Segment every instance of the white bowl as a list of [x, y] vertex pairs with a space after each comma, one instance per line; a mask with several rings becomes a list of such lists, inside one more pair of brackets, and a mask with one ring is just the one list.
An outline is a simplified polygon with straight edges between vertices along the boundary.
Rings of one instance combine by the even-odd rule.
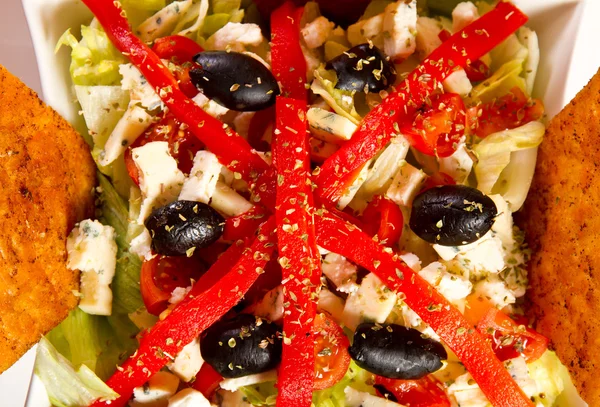
[[[552, 117], [562, 109], [589, 80], [600, 66], [600, 53], [596, 52], [597, 40], [600, 36], [600, 25], [597, 20], [600, 15], [600, 2], [596, 0], [513, 0], [531, 17], [528, 26], [538, 33], [541, 51], [541, 62], [534, 95], [544, 101], [548, 117]], [[70, 27], [74, 35], [78, 33], [80, 25], [89, 23], [92, 15], [80, 0], [22, 0], [35, 49], [40, 73], [44, 100], [76, 127], [79, 131], [86, 131], [83, 121], [79, 115], [69, 74], [70, 52], [66, 47], [55, 54], [55, 46], [60, 36]], [[44, 407], [49, 406], [43, 385], [34, 375], [29, 392], [27, 407]], [[586, 406], [577, 396], [571, 384], [568, 407]], [[23, 383], [29, 383], [28, 377], [23, 379]], [[14, 378], [16, 383], [21, 382], [18, 378]]]

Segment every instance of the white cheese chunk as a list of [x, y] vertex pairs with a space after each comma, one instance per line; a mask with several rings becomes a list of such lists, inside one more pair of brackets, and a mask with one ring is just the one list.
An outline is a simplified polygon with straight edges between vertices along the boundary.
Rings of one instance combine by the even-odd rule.
[[418, 256], [412, 253], [404, 253], [399, 255], [400, 258], [413, 270], [417, 272], [421, 271], [421, 261]]
[[227, 24], [216, 32], [207, 40], [205, 45], [206, 49], [215, 50], [229, 50], [237, 52], [245, 52], [247, 46], [259, 46], [264, 40], [260, 27], [256, 24], [251, 23], [251, 24], [228, 22]]
[[323, 312], [329, 315], [332, 319], [338, 323], [341, 323], [343, 320], [343, 313], [345, 304], [344, 300], [325, 288], [322, 288], [319, 293], [317, 308], [319, 312]]
[[466, 277], [454, 275], [446, 271], [446, 267], [442, 264], [438, 262], [434, 262], [423, 268], [419, 273], [419, 275], [432, 285], [449, 301], [461, 309], [464, 308], [464, 299], [471, 293], [473, 286], [471, 282]]
[[153, 256], [152, 251], [152, 239], [150, 234], [148, 230], [144, 227], [144, 231], [137, 236], [131, 241], [129, 251], [134, 254], [146, 260], [150, 260]]
[[212, 100], [207, 98], [204, 94], [198, 93], [192, 100], [199, 106], [207, 113], [211, 116], [215, 118], [220, 119], [229, 113], [230, 111], [229, 109]]
[[235, 392], [240, 388], [245, 386], [249, 386], [257, 384], [271, 381], [275, 381], [277, 378], [277, 370], [271, 370], [266, 372], [251, 375], [238, 378], [233, 378], [225, 379], [220, 382], [220, 387], [224, 390]]
[[371, 41], [377, 47], [383, 48], [383, 34], [384, 12], [368, 19], [359, 21], [356, 23], [348, 27], [347, 35], [348, 39], [352, 46], [354, 46]]
[[80, 300], [79, 307], [88, 314], [101, 315], [112, 315], [112, 292], [110, 286], [115, 273], [117, 254], [117, 246], [115, 240], [115, 232], [112, 227], [103, 225], [99, 222], [87, 219], [81, 222], [72, 230], [67, 239], [67, 250], [68, 254], [67, 267], [72, 270], [81, 270], [81, 280], [80, 291], [82, 296]]
[[152, 116], [147, 113], [146, 110], [136, 105], [130, 105], [124, 115], [119, 121], [105, 144], [104, 151], [100, 157], [100, 165], [107, 166], [117, 159], [126, 149], [130, 145], [149, 127], [152, 122]]
[[222, 170], [222, 166], [217, 157], [211, 152], [204, 150], [197, 152], [194, 158], [193, 165], [189, 176], [184, 182], [181, 192], [179, 196], [179, 200], [197, 201], [208, 204], [216, 189], [218, 180]]
[[487, 299], [487, 301], [499, 309], [501, 309], [508, 305], [514, 304], [516, 300], [514, 293], [511, 291], [503, 281], [499, 279], [497, 275], [491, 275], [475, 284], [473, 293], [479, 297]]
[[247, 138], [249, 133], [250, 125], [256, 113], [257, 112], [241, 112], [235, 117], [233, 122], [235, 130], [241, 137]]
[[453, 154], [448, 157], [438, 159], [440, 172], [450, 175], [458, 184], [462, 184], [466, 182], [468, 177], [472, 170], [474, 162], [469, 154], [465, 145], [461, 143], [457, 150]]
[[379, 397], [365, 392], [361, 392], [349, 386], [344, 389], [345, 397], [345, 403], [346, 407], [404, 407], [399, 404], [382, 397]]
[[496, 273], [502, 271], [506, 265], [506, 253], [501, 239], [500, 239], [492, 230], [478, 240], [472, 243], [461, 246], [445, 246], [434, 244], [433, 248], [444, 261], [455, 260], [456, 265], [466, 271]]
[[162, 100], [138, 69], [138, 68], [131, 64], [123, 64], [119, 66], [119, 71], [123, 78], [121, 82], [121, 86], [123, 90], [128, 90], [130, 93], [131, 103], [138, 102], [144, 107], [151, 111], [162, 106]]
[[410, 206], [414, 198], [419, 191], [426, 177], [425, 173], [421, 170], [416, 168], [405, 161], [403, 161], [403, 165], [401, 165], [393, 179], [391, 184], [386, 193], [386, 197], [387, 197], [400, 206]]
[[130, 405], [133, 407], [167, 407], [169, 402], [169, 398], [175, 394], [179, 385], [179, 379], [174, 375], [170, 373], [162, 371], [159, 371], [150, 378], [147, 383], [134, 389], [134, 398]]
[[167, 365], [170, 371], [179, 377], [183, 382], [190, 382], [200, 370], [204, 362], [200, 351], [199, 338], [195, 338], [192, 342], [184, 346], [182, 350], [177, 355], [174, 360]]
[[209, 205], [221, 213], [229, 217], [234, 217], [242, 214], [253, 208], [252, 204], [230, 187], [224, 183], [219, 181], [213, 194], [213, 195]]
[[356, 282], [357, 274], [357, 266], [350, 262], [343, 256], [333, 253], [328, 253], [324, 258], [321, 265], [323, 274], [338, 288], [342, 287], [350, 283]]
[[344, 307], [343, 320], [345, 326], [353, 330], [362, 322], [367, 321], [380, 323], [384, 323], [391, 312], [396, 302], [397, 298], [396, 294], [385, 286], [375, 274], [369, 273], [362, 281], [357, 291], [349, 295]]
[[452, 16], [453, 32], [457, 32], [461, 30], [479, 18], [479, 13], [477, 8], [471, 1], [465, 1], [467, 2], [462, 2], [457, 5], [452, 12]]
[[138, 26], [137, 31], [141, 40], [144, 42], [151, 42], [158, 38], [171, 34], [171, 33], [180, 17], [187, 12], [192, 5], [192, 0], [186, 0], [182, 1], [176, 1], [168, 5], [147, 19]]
[[148, 215], [155, 209], [177, 200], [185, 179], [184, 174], [178, 169], [176, 160], [170, 155], [168, 142], [157, 141], [148, 143], [143, 146], [132, 149], [132, 157], [140, 173], [140, 187], [143, 196], [143, 200], [138, 223], [142, 224]]
[[383, 24], [384, 38], [384, 52], [393, 59], [406, 58], [414, 52], [416, 47], [415, 34], [417, 31], [417, 4], [416, 0], [408, 1], [400, 0], [389, 5], [385, 8]]
[[191, 285], [187, 287], [176, 287], [171, 293], [171, 295], [168, 301], [170, 304], [174, 304], [175, 305], [180, 303], [187, 295], [191, 290], [192, 286]]
[[439, 34], [442, 29], [440, 22], [435, 19], [427, 17], [418, 17], [417, 22], [416, 49], [420, 58], [423, 59], [430, 55], [430, 54], [442, 44]]
[[351, 139], [357, 128], [357, 126], [347, 118], [332, 112], [316, 107], [311, 107], [307, 113], [307, 118], [310, 128], [311, 133], [319, 139], [330, 143], [341, 144]]
[[168, 400], [168, 407], [211, 407], [212, 405], [201, 392], [192, 388], [187, 388], [180, 391], [173, 396]]
[[324, 16], [320, 16], [309, 23], [301, 30], [301, 34], [307, 47], [311, 49], [317, 48], [323, 45], [327, 40], [331, 34], [335, 26], [335, 24], [331, 22]]
[[451, 93], [455, 93], [463, 97], [467, 96], [471, 92], [473, 88], [472, 84], [467, 75], [464, 69], [458, 69], [450, 74], [443, 82], [443, 84], [445, 91]]

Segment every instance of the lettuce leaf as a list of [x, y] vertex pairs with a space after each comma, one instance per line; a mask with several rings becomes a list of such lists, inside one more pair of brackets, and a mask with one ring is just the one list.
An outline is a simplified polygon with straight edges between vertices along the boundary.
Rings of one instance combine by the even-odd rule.
[[216, 14], [219, 13], [226, 13], [230, 14], [240, 9], [241, 5], [241, 0], [211, 0], [211, 4], [212, 12]]
[[104, 31], [98, 28], [93, 28], [89, 26], [81, 26], [81, 33], [82, 38], [79, 42], [76, 37], [68, 30], [62, 35], [57, 44], [56, 51], [60, 49], [62, 45], [66, 45], [72, 48], [70, 70], [71, 76], [75, 85], [91, 86], [104, 85], [115, 85], [119, 84], [121, 77], [119, 70], [119, 65], [125, 61], [124, 57], [114, 46], [110, 41]]
[[276, 406], [277, 390], [275, 387], [275, 382], [266, 382], [254, 385], [242, 387], [239, 389], [243, 394], [246, 401], [254, 406]]
[[[487, 194], [493, 193], [494, 188], [499, 180], [502, 173], [511, 162], [511, 153], [538, 147], [542, 141], [545, 131], [545, 127], [541, 122], [534, 121], [517, 128], [498, 132], [490, 135], [480, 142], [474, 149], [479, 161], [475, 167], [475, 173], [478, 183], [477, 187], [483, 192]], [[497, 186], [496, 192], [500, 188], [508, 188], [511, 186]]]
[[518, 30], [517, 34], [519, 41], [528, 49], [528, 56], [524, 63], [524, 73], [523, 73], [526, 83], [526, 89], [528, 94], [531, 95], [533, 91], [534, 86], [540, 59], [540, 51], [538, 38], [536, 32], [526, 27], [522, 27]]
[[335, 112], [347, 118], [358, 125], [362, 117], [357, 112], [354, 105], [354, 96], [353, 92], [336, 89], [337, 77], [334, 71], [327, 70], [322, 67], [314, 71], [315, 79], [312, 84], [311, 88], [314, 93], [321, 96]]
[[42, 338], [37, 348], [36, 357], [35, 374], [41, 379], [45, 386], [51, 403], [55, 406], [62, 407], [75, 407], [87, 405], [98, 399], [107, 400], [114, 400], [119, 396], [97, 376], [85, 364], [75, 369], [71, 363], [55, 349], [48, 339]]
[[352, 360], [351, 363], [346, 374], [342, 380], [332, 387], [324, 390], [313, 392], [313, 404], [317, 407], [345, 407], [345, 388], [349, 386], [362, 392], [366, 392], [372, 394], [376, 394], [375, 389], [370, 385], [368, 383], [372, 382], [372, 374], [361, 368]]
[[122, 4], [125, 9], [134, 8], [140, 10], [157, 11], [166, 7], [167, 0], [122, 0]]
[[475, 86], [468, 96], [465, 104], [472, 105], [478, 102], [488, 103], [493, 100], [509, 93], [515, 86], [526, 92], [526, 83], [524, 78], [520, 76], [523, 71], [523, 64], [524, 60], [520, 59], [516, 59], [508, 62], [501, 66], [491, 77]]

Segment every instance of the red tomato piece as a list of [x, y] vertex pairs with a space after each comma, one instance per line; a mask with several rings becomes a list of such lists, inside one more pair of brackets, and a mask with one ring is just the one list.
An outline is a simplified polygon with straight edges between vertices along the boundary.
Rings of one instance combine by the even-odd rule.
[[151, 314], [158, 315], [167, 308], [169, 299], [174, 289], [178, 287], [186, 287], [190, 286], [192, 280], [197, 280], [206, 271], [206, 267], [199, 256], [185, 257], [177, 257], [157, 256], [152, 259], [143, 262], [141, 270], [140, 281], [140, 287], [143, 301], [147, 309]]
[[421, 191], [425, 191], [432, 188], [439, 186], [450, 185], [455, 185], [456, 183], [454, 179], [449, 175], [443, 172], [436, 172], [427, 178]]
[[514, 358], [523, 355], [527, 362], [532, 362], [541, 357], [548, 347], [548, 339], [525, 325], [517, 323], [507, 315], [495, 308], [491, 308], [480, 321], [477, 326], [477, 330], [491, 340], [492, 347], [498, 358], [502, 361]]
[[274, 126], [275, 122], [275, 107], [273, 106], [255, 113], [250, 122], [248, 133], [248, 141], [252, 148], [258, 151], [266, 152], [270, 150], [270, 143], [263, 139], [265, 133], [269, 126]]
[[219, 388], [220, 387], [220, 383], [223, 379], [223, 377], [207, 363], [204, 363], [195, 378], [192, 384], [192, 388], [199, 391], [210, 401], [214, 395]]
[[349, 341], [341, 327], [336, 323], [325, 315], [321, 313], [316, 316], [314, 324], [315, 342], [315, 375], [314, 390], [322, 390], [331, 387], [341, 380], [347, 372], [351, 359], [347, 349], [350, 345]]
[[432, 95], [431, 105], [426, 105], [418, 111], [416, 116], [411, 124], [403, 126], [402, 132], [413, 147], [424, 154], [441, 157], [448, 157], [455, 151], [459, 141], [464, 134], [466, 125], [466, 110], [462, 99], [458, 94], [446, 93], [447, 94]]
[[376, 375], [375, 386], [380, 396], [408, 407], [450, 407], [450, 403], [444, 391], [440, 382], [434, 377], [430, 375], [418, 380], [404, 380], [390, 379]]
[[171, 114], [166, 114], [161, 120], [155, 123], [141, 136], [130, 146], [125, 151], [124, 156], [126, 167], [129, 175], [135, 183], [139, 186], [139, 173], [132, 156], [132, 152], [133, 148], [140, 147], [150, 142], [159, 141], [168, 141], [171, 155], [178, 161], [178, 166], [180, 170], [187, 174], [191, 171], [195, 154], [205, 146], [186, 129], [182, 129], [180, 122]]
[[520, 88], [514, 87], [508, 94], [476, 108], [470, 109], [469, 116], [469, 123], [472, 128], [475, 123], [475, 133], [478, 137], [483, 138], [493, 133], [504, 130], [518, 127], [532, 121], [540, 119], [544, 113], [544, 107], [542, 102], [538, 99], [528, 98]]
[[386, 198], [381, 196], [377, 196], [369, 203], [362, 216], [363, 230], [371, 236], [377, 235], [379, 242], [390, 247], [396, 244], [402, 235], [404, 220], [402, 212], [398, 205]]
[[191, 98], [197, 95], [199, 91], [192, 83], [189, 74], [193, 61], [195, 55], [204, 51], [202, 47], [194, 41], [184, 36], [174, 35], [157, 39], [154, 44], [152, 50], [156, 53], [159, 58], [170, 60], [174, 63], [180, 65], [173, 73], [177, 80], [181, 89], [187, 96]]

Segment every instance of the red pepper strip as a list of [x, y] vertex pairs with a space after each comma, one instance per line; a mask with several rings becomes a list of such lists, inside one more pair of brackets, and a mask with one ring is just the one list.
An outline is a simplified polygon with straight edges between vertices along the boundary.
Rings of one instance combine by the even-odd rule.
[[291, 1], [288, 1], [271, 14], [271, 48], [272, 70], [275, 77], [281, 85], [283, 95], [294, 99], [303, 100], [307, 100], [308, 92], [305, 86], [307, 78], [307, 68], [305, 59], [300, 46], [300, 29], [299, 25], [300, 19], [297, 17], [296, 8]]
[[222, 239], [226, 241], [236, 241], [251, 236], [268, 217], [268, 210], [261, 206], [257, 205], [247, 212], [232, 218], [226, 219]]
[[152, 50], [156, 53], [159, 58], [171, 60], [176, 58], [176, 62], [182, 64], [186, 62], [191, 62], [197, 54], [204, 51], [202, 47], [193, 40], [187, 37], [179, 35], [173, 35], [157, 39], [154, 43]]
[[207, 363], [203, 363], [200, 370], [196, 376], [194, 381], [191, 386], [193, 388], [199, 391], [210, 401], [220, 386], [220, 382], [225, 379], [217, 372]]
[[320, 256], [317, 248], [313, 223], [313, 203], [310, 177], [310, 166], [307, 135], [306, 102], [278, 96], [276, 103], [276, 117], [277, 123], [273, 148], [273, 156], [278, 175], [277, 184], [276, 211], [279, 260], [282, 270], [285, 303], [289, 304], [284, 311], [284, 340], [282, 358], [279, 373], [277, 407], [310, 407], [315, 377], [314, 338], [313, 325], [316, 312], [316, 289], [319, 285], [320, 271]]
[[419, 109], [425, 101], [426, 97], [439, 87], [439, 82], [442, 81], [458, 67], [464, 67], [489, 52], [526, 22], [528, 17], [510, 2], [500, 2], [497, 7], [457, 33], [439, 47], [418, 67], [410, 74], [397, 91], [389, 96], [366, 116], [350, 141], [344, 145], [324, 163], [315, 179], [316, 184], [321, 188], [318, 193], [324, 203], [333, 206], [339, 199], [346, 188], [353, 180], [352, 175], [387, 144], [393, 135], [399, 132], [398, 123], [402, 123]]
[[377, 241], [386, 246], [390, 247], [394, 247], [401, 237], [403, 230], [404, 219], [402, 211], [398, 205], [385, 197], [378, 195], [372, 200], [364, 211], [362, 217], [363, 230], [372, 237], [377, 236]]
[[265, 171], [269, 166], [254, 152], [246, 141], [231, 129], [206, 113], [180, 90], [177, 81], [154, 52], [153, 52], [131, 32], [127, 21], [123, 16], [123, 12], [118, 6], [119, 2], [108, 0], [83, 0], [100, 22], [113, 43], [141, 72], [172, 113], [183, 123], [187, 124], [190, 131], [204, 143], [208, 149], [218, 157], [221, 163], [233, 171], [241, 174], [243, 179], [254, 179], [261, 172]]
[[275, 228], [275, 218], [271, 217], [263, 226], [258, 236], [226, 275], [206, 291], [184, 303], [179, 304], [165, 319], [160, 321], [144, 336], [136, 353], [125, 362], [106, 383], [120, 395], [119, 399], [109, 402], [97, 401], [92, 405], [96, 407], [102, 406], [121, 407], [126, 405], [134, 388], [142, 385], [155, 373], [163, 367], [189, 343], [203, 331], [214, 323], [239, 302], [259, 276], [275, 250], [276, 239]]
[[403, 293], [406, 304], [422, 318], [440, 337], [444, 342], [457, 356], [471, 374], [494, 407], [533, 407], [532, 403], [522, 391], [496, 356], [482, 335], [467, 321], [463, 315], [436, 290], [410, 268], [389, 249], [380, 245], [359, 229], [333, 216], [325, 210], [316, 212], [315, 227], [319, 244], [326, 249], [346, 257], [377, 275], [388, 288]]
[[[485, 63], [480, 60], [477, 60], [465, 67], [465, 72], [470, 81], [474, 82], [478, 82], [487, 79], [490, 75], [490, 69]], [[439, 39], [443, 42], [449, 39], [452, 35], [450, 32], [444, 29], [438, 35]]]

